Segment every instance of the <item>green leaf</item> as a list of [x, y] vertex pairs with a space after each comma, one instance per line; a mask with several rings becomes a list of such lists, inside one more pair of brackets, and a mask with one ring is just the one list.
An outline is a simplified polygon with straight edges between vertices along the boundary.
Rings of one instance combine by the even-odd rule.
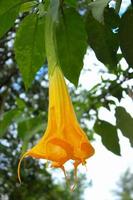
[[43, 127], [43, 123], [42, 116], [40, 116], [36, 117], [27, 119], [23, 119], [22, 121], [18, 123], [18, 132], [21, 139], [25, 140], [29, 140], [34, 134], [38, 132], [43, 131], [44, 125]]
[[[72, 8], [66, 9], [62, 12], [61, 12], [59, 16], [59, 0], [55, 0], [57, 1], [51, 1], [47, 14], [46, 21], [46, 34], [45, 32], [46, 39], [45, 37], [46, 43], [46, 52], [48, 60], [49, 70], [49, 74], [52, 74], [53, 71], [55, 66], [57, 66], [57, 65], [61, 67], [66, 77], [72, 82], [76, 85], [77, 85], [78, 80], [80, 71], [83, 65], [83, 57], [85, 53], [86, 49], [86, 34], [83, 21], [81, 16]], [[77, 26], [78, 28], [81, 31], [77, 31]]]
[[21, 99], [17, 97], [16, 100], [17, 105], [20, 111], [21, 109], [23, 111], [25, 107], [25, 103], [24, 100]]
[[2, 137], [5, 133], [7, 130], [9, 126], [15, 118], [17, 114], [18, 114], [17, 109], [12, 109], [14, 110], [11, 110], [7, 112], [4, 113], [1, 120], [0, 121], [0, 137]]
[[84, 22], [81, 16], [73, 8], [69, 8], [64, 10], [64, 14], [59, 16], [59, 22], [57, 23], [56, 30], [56, 35], [57, 53], [60, 65], [63, 71], [65, 76], [73, 83], [77, 86], [78, 81], [81, 69], [82, 69], [83, 65], [83, 59], [86, 51], [87, 45], [87, 37], [85, 29]]
[[91, 8], [92, 14], [95, 19], [100, 22], [103, 22], [103, 15], [104, 9], [107, 5], [110, 0], [96, 0], [93, 2], [89, 3], [89, 7]]
[[121, 107], [117, 107], [116, 110], [116, 123], [118, 128], [120, 129], [124, 136], [128, 138], [129, 139], [132, 146], [133, 148], [133, 119], [130, 115], [130, 114], [126, 112], [125, 108]]
[[12, 27], [14, 23], [16, 18], [17, 18], [19, 11], [21, 3], [21, 0], [0, 0], [0, 37], [1, 37]]
[[120, 39], [120, 47], [124, 57], [129, 65], [129, 66], [133, 68], [133, 10], [132, 8], [128, 10], [127, 10], [123, 16], [122, 17], [120, 23], [119, 35]]
[[31, 10], [32, 8], [33, 7], [38, 4], [37, 3], [36, 1], [29, 1], [31, 2], [26, 2], [22, 4], [20, 8], [20, 12], [27, 12]]
[[33, 80], [35, 76], [36, 73], [43, 64], [45, 60], [46, 55], [45, 54], [45, 38], [44, 34], [45, 28], [45, 22], [44, 17], [40, 18], [35, 14], [31, 14], [24, 19], [17, 32], [15, 43], [15, 54], [16, 60], [23, 78], [26, 88], [28, 88]]
[[77, 1], [78, 0], [66, 0], [64, 1], [70, 5], [70, 6], [75, 7], [76, 7]]
[[105, 25], [106, 25], [111, 29], [115, 29], [119, 27], [120, 22], [120, 18], [118, 14], [117, 14], [113, 8], [106, 7], [104, 11], [104, 21]]
[[109, 68], [113, 71], [114, 70], [115, 70], [117, 63], [117, 53], [116, 55], [118, 48], [118, 41], [117, 34], [114, 34], [109, 27], [100, 23], [96, 20], [93, 17], [91, 13], [89, 13], [87, 18], [87, 22], [86, 26], [88, 35], [88, 42], [91, 47], [94, 51], [98, 59], [103, 63]]
[[119, 139], [117, 134], [117, 130], [115, 126], [114, 126], [108, 122], [101, 120], [97, 120], [94, 126], [94, 128], [95, 132], [101, 136], [102, 140], [102, 142], [106, 148], [114, 153], [114, 154], [119, 155], [120, 155], [120, 150]]
[[111, 84], [108, 89], [109, 93], [113, 96], [115, 97], [120, 101], [122, 97], [122, 92], [125, 90], [120, 86], [122, 85], [116, 82], [118, 81], [115, 80], [110, 82]]

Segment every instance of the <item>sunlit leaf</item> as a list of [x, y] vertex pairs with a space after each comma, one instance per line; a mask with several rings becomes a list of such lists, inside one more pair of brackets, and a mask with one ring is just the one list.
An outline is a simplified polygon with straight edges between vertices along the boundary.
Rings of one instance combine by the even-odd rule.
[[31, 10], [33, 6], [34, 6], [38, 3], [35, 1], [28, 1], [30, 2], [26, 2], [22, 4], [20, 8], [20, 12], [26, 12]]
[[28, 88], [33, 80], [35, 76], [36, 73], [43, 64], [45, 60], [45, 38], [44, 34], [45, 28], [45, 22], [44, 17], [40, 18], [38, 18], [38, 16], [34, 14], [31, 14], [24, 19], [17, 32], [15, 43], [15, 54], [17, 63], [23, 78], [26, 88]]
[[91, 8], [93, 16], [97, 21], [102, 22], [103, 22], [103, 15], [104, 9], [107, 5], [110, 0], [96, 0], [93, 2], [89, 3], [89, 7]]
[[1, 37], [12, 27], [14, 23], [16, 18], [17, 18], [19, 11], [21, 3], [21, 0], [0, 0], [0, 37]]

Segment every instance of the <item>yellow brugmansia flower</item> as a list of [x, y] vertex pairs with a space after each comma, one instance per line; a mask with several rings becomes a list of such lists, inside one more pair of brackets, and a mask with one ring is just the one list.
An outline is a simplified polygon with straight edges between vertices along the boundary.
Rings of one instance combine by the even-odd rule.
[[22, 157], [19, 163], [18, 168], [18, 176], [20, 181], [20, 166], [21, 162], [24, 157], [29, 156], [40, 159], [46, 159], [52, 162], [51, 165], [52, 167], [64, 169], [63, 170], [65, 174], [64, 164], [69, 160], [74, 160], [75, 176], [76, 176], [77, 167], [80, 163], [85, 164], [85, 160], [94, 154], [94, 149], [90, 143], [86, 135], [80, 127], [77, 120], [67, 88], [62, 71], [59, 67], [55, 67], [52, 73], [49, 78], [49, 102], [48, 125], [46, 131], [40, 141], [31, 149], [26, 152]]

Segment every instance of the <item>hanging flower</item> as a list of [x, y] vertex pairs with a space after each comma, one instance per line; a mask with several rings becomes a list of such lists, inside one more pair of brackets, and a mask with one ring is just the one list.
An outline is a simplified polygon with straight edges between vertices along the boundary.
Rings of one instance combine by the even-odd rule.
[[29, 156], [39, 159], [45, 159], [51, 161], [51, 166], [56, 168], [60, 168], [64, 171], [65, 177], [66, 175], [65, 170], [63, 165], [70, 160], [74, 160], [75, 176], [76, 176], [77, 167], [80, 163], [85, 164], [87, 158], [88, 158], [94, 154], [94, 149], [90, 143], [86, 135], [78, 123], [72, 104], [68, 91], [64, 78], [63, 74], [60, 68], [56, 66], [50, 75], [49, 80], [49, 104], [48, 119], [48, 123], [46, 131], [41, 139], [33, 148], [29, 150], [24, 154], [20, 160], [18, 167], [18, 176], [20, 181], [20, 166], [21, 162], [24, 157]]

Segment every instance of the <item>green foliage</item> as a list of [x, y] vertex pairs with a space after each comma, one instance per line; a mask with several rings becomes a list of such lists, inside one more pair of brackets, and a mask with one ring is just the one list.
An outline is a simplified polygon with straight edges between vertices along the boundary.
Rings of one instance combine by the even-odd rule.
[[117, 107], [116, 110], [116, 118], [117, 122], [116, 123], [118, 128], [122, 131], [123, 135], [129, 139], [132, 146], [133, 146], [133, 119], [130, 115], [130, 114], [126, 112], [126, 110], [122, 107]]
[[[79, 75], [82, 68], [82, 62], [86, 47], [86, 38], [85, 34], [84, 23], [81, 16], [75, 12], [75, 8], [81, 5], [74, 1], [67, 1], [68, 5], [75, 7], [72, 9], [63, 7], [63, 4], [61, 4], [61, 9], [59, 6], [51, 7], [52, 15], [58, 15], [59, 17], [57, 25], [55, 29], [52, 29], [55, 38], [54, 47], [56, 50], [57, 58], [67, 78], [72, 82], [76, 84], [78, 80]], [[40, 4], [35, 1], [30, 1], [22, 3], [20, 10], [22, 12], [35, 12], [35, 14], [31, 14], [27, 17], [24, 20], [18, 31], [17, 36], [16, 43], [15, 52], [18, 65], [23, 76], [26, 87], [28, 87], [31, 83], [37, 70], [41, 66], [45, 59], [45, 52], [44, 47], [45, 43], [44, 38], [44, 31], [45, 27], [44, 20], [39, 20], [37, 16], [39, 14], [35, 11], [40, 11], [42, 16], [45, 9], [40, 9]], [[106, 8], [107, 12], [104, 13], [104, 9], [108, 4], [109, 0], [102, 0], [90, 3], [88, 8], [90, 8], [93, 15], [95, 19], [89, 14], [87, 19], [88, 41], [90, 45], [96, 53], [98, 59], [106, 65], [115, 67], [117, 63], [117, 59], [116, 52], [118, 48], [117, 34], [114, 34], [111, 29], [114, 28], [119, 27], [118, 19], [119, 19], [113, 8]], [[1, 15], [6, 14], [10, 14], [9, 10], [16, 9], [21, 4], [20, 0], [15, 2], [11, 0], [9, 2], [1, 1]], [[132, 9], [129, 12], [122, 17], [120, 29], [120, 38], [126, 38], [133, 39], [128, 35], [125, 37], [125, 32], [123, 34], [123, 29], [126, 31], [128, 28], [121, 28], [126, 24], [125, 21], [131, 20], [132, 22]], [[122, 50], [125, 57], [131, 57], [132, 52], [131, 48], [128, 48], [129, 53], [125, 53], [125, 47], [127, 50], [127, 41], [125, 45], [123, 41], [122, 41], [121, 44]], [[10, 23], [9, 29], [12, 25], [11, 21], [15, 20], [15, 11], [11, 15], [10, 20], [6, 20], [6, 23], [1, 21], [2, 28], [8, 23]], [[116, 10], [118, 10], [118, 2], [120, 8], [121, 1], [118, 1]], [[28, 52], [23, 50], [25, 46], [28, 47]], [[38, 21], [43, 21], [41, 25], [39, 25]], [[77, 32], [77, 26], [81, 30]], [[29, 77], [29, 70], [32, 73]], [[5, 18], [6, 19], [10, 18], [7, 15]], [[101, 25], [101, 21], [106, 23]], [[128, 34], [133, 31], [127, 31]], [[77, 59], [73, 59], [76, 57], [72, 55], [76, 55]], [[133, 23], [128, 22], [129, 25]], [[57, 1], [55, 5], [58, 5]], [[129, 29], [132, 29], [130, 25]], [[128, 44], [132, 44], [129, 41]], [[126, 60], [132, 60], [131, 58]], [[88, 0], [85, 5], [89, 2]], [[39, 52], [38, 54], [34, 52]], [[47, 9], [47, 5], [45, 8]], [[48, 39], [46, 36], [46, 40]]]
[[113, 29], [117, 29], [119, 26], [120, 22], [120, 18], [118, 14], [117, 14], [113, 8], [106, 7], [104, 11], [104, 22], [106, 26], [107, 26], [112, 30]]
[[41, 116], [37, 116], [37, 117], [27, 119], [27, 118], [22, 120], [22, 121], [18, 123], [18, 133], [19, 137], [23, 140], [22, 153], [23, 153], [27, 150], [28, 146], [28, 144], [30, 140], [36, 133], [40, 133], [42, 134], [44, 130], [44, 128], [47, 128], [43, 126], [44, 122]]
[[132, 32], [133, 34], [133, 8], [131, 8], [127, 10], [122, 17], [120, 24], [119, 36], [120, 38], [120, 46], [124, 57], [129, 65], [130, 66], [133, 68], [133, 39]]
[[29, 12], [33, 7], [37, 5], [37, 2], [35, 1], [28, 1], [30, 2], [26, 2], [22, 4], [20, 8], [20, 12]]
[[86, 51], [87, 44], [86, 40], [87, 36], [85, 30], [83, 20], [81, 16], [75, 11], [75, 9], [70, 8], [64, 10], [63, 14], [60, 14], [59, 21], [56, 28], [56, 39], [57, 51], [57, 55], [59, 59], [59, 63], [66, 77], [77, 86], [78, 81], [81, 69], [82, 69], [83, 63], [83, 58]]
[[41, 18], [34, 14], [28, 15], [30, 16], [25, 17], [17, 33], [15, 43], [15, 54], [18, 65], [23, 77], [26, 88], [30, 85], [33, 80], [36, 73], [43, 64], [45, 60], [46, 55], [45, 54], [45, 37], [44, 33], [45, 29], [44, 23], [45, 21], [43, 17]]
[[25, 118], [19, 122], [18, 127], [18, 129], [19, 137], [24, 140], [28, 140], [33, 136], [36, 134], [34, 133], [43, 132], [44, 128], [43, 123], [44, 123], [42, 118], [41, 116], [37, 116], [37, 117], [26, 119], [28, 118]]
[[108, 150], [112, 151], [114, 154], [119, 155], [120, 155], [120, 151], [119, 140], [117, 133], [117, 131], [116, 127], [106, 121], [101, 120], [97, 120], [94, 126], [94, 128], [95, 132], [101, 136], [102, 138], [102, 142]]
[[4, 1], [6, 0], [1, 0], [0, 3], [0, 37], [2, 37], [13, 25], [19, 13], [20, 3], [21, 5], [21, 0], [12, 0]]
[[3, 115], [1, 120], [0, 121], [0, 137], [2, 137], [5, 133], [7, 130], [7, 129], [11, 123], [14, 118], [15, 118], [17, 114], [17, 110], [15, 109], [11, 110], [9, 112], [5, 112]]
[[101, 1], [98, 0], [93, 2], [92, 1], [89, 5], [91, 8], [92, 14], [95, 19], [100, 22], [103, 22], [103, 15], [104, 9], [107, 5], [110, 0], [99, 0]]
[[[88, 42], [91, 47], [95, 52], [98, 59], [108, 67], [110, 67], [110, 69], [116, 68], [117, 62], [117, 58], [116, 54], [118, 49], [117, 35], [113, 33], [110, 27], [106, 26], [105, 25], [100, 23], [95, 19], [93, 17], [91, 13], [89, 12], [87, 17], [87, 21], [86, 25], [88, 36]], [[107, 20], [106, 21], [107, 23]]]
[[[49, 67], [52, 68], [56, 65], [59, 65], [62, 69], [66, 77], [72, 82], [76, 85], [77, 85], [80, 72], [81, 69], [83, 65], [83, 57], [85, 53], [86, 49], [86, 34], [82, 17], [75, 11], [76, 10], [71, 8], [65, 9], [62, 14], [62, 12], [58, 13], [59, 8], [57, 2], [54, 6], [54, 2], [50, 5], [46, 21], [46, 50], [48, 59]], [[79, 31], [74, 27], [78, 27]], [[72, 73], [73, 71], [74, 69], [74, 73]]]
[[[119, 45], [118, 34], [118, 30], [120, 27], [119, 35], [122, 52], [128, 63], [132, 66], [132, 25], [132, 8], [125, 13], [121, 19], [119, 18], [118, 13], [122, 2], [119, 0], [116, 5], [116, 12], [114, 8], [108, 8], [109, 0], [97, 0], [94, 2], [90, 2], [90, 0], [82, 1], [68, 0], [64, 1], [48, 1], [40, 3], [36, 1], [25, 1], [21, 2], [20, 0], [15, 1], [11, 0], [7, 2], [3, 0], [0, 3], [1, 10], [0, 13], [1, 18], [0, 22], [1, 28], [0, 33], [1, 31], [0, 37], [12, 26], [19, 12], [26, 12], [28, 16], [25, 17], [19, 27], [16, 35], [15, 52], [16, 60], [23, 77], [26, 88], [30, 86], [35, 76], [35, 74], [42, 65], [47, 57], [49, 65], [53, 67], [57, 64], [60, 65], [66, 77], [77, 86], [79, 75], [83, 65], [83, 58], [86, 50], [87, 42], [84, 20], [83, 19], [86, 15], [86, 10], [90, 11], [87, 17], [86, 23], [88, 38], [88, 43], [94, 51], [98, 59], [112, 72], [117, 71], [118, 57], [117, 52]], [[85, 14], [79, 14], [82, 9]], [[46, 54], [45, 51], [45, 43], [46, 45]], [[38, 16], [44, 16], [41, 18]], [[45, 17], [47, 22], [45, 23]]]
[[[122, 93], [124, 89], [122, 88], [121, 84], [117, 83], [116, 81], [112, 81], [111, 85], [109, 87], [110, 94], [115, 97], [120, 101], [122, 97]], [[113, 89], [114, 88], [116, 89]]]
[[64, 1], [70, 5], [70, 6], [75, 7], [76, 7], [77, 1], [75, 0], [66, 0]]
[[131, 169], [127, 169], [124, 173], [125, 174], [122, 174], [118, 182], [117, 183], [117, 188], [113, 190], [114, 196], [117, 197], [117, 200], [132, 200], [133, 198], [132, 199], [133, 195], [133, 173], [129, 170]]

